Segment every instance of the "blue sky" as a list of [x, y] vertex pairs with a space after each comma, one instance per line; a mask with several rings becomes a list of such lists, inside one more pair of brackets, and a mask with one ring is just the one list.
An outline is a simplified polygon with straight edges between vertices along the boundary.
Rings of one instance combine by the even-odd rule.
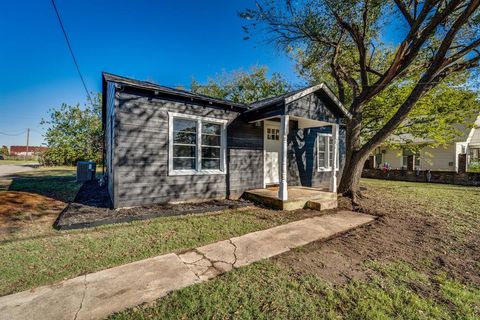
[[[208, 1], [157, 1], [151, 0], [135, 1], [111, 0], [93, 1], [55, 0], [89, 90], [101, 91], [101, 72], [106, 71], [143, 80], [150, 80], [169, 86], [189, 85], [193, 77], [202, 82], [224, 69], [228, 71], [253, 65], [268, 65], [271, 72], [279, 72], [294, 84], [302, 81], [295, 76], [293, 63], [284, 54], [269, 44], [258, 39], [245, 41], [241, 26], [244, 22], [236, 13], [254, 4], [251, 0], [235, 1], [216, 0]], [[70, 104], [85, 103], [85, 93], [76, 71], [51, 4], [49, 0], [4, 1], [0, 13], [0, 38], [2, 42], [0, 53], [0, 132], [21, 135], [15, 136], [0, 135], [0, 145], [25, 144], [25, 134], [20, 134], [27, 128], [31, 128], [31, 145], [42, 144], [42, 128], [39, 123], [42, 117], [47, 117], [49, 108], [58, 107], [63, 101]]]

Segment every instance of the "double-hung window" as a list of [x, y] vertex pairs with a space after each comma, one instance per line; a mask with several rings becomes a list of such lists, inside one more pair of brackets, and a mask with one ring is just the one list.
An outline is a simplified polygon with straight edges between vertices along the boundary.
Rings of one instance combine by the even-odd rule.
[[176, 175], [203, 174], [221, 174], [225, 173], [225, 136], [226, 120], [174, 113], [169, 113], [169, 175]]
[[[326, 134], [320, 133], [317, 137], [317, 153], [318, 171], [331, 171], [333, 166], [333, 161], [334, 157], [333, 152], [333, 138], [331, 134]], [[338, 157], [337, 160], [337, 165], [336, 167], [338, 171]]]

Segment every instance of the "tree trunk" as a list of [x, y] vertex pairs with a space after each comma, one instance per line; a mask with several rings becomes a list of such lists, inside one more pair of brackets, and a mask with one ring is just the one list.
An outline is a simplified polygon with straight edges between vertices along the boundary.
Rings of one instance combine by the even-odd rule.
[[346, 157], [342, 176], [338, 190], [342, 194], [351, 197], [355, 201], [354, 196], [355, 198], [359, 191], [359, 183], [363, 167], [366, 157], [362, 160], [358, 151], [360, 147], [361, 122], [362, 118], [361, 114], [356, 114], [349, 122], [347, 125], [346, 140]]
[[370, 153], [363, 154], [357, 153], [359, 152], [354, 152], [350, 159], [346, 162], [338, 190], [338, 192], [346, 196], [351, 197], [354, 204], [356, 204], [358, 197], [360, 194], [360, 180], [364, 165]]

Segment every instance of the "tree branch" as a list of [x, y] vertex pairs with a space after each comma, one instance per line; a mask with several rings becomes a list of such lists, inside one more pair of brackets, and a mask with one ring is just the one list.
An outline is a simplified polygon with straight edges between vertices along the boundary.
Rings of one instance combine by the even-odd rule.
[[413, 26], [415, 20], [410, 13], [407, 7], [403, 1], [401, 0], [395, 0], [396, 5], [399, 9], [402, 14], [405, 18], [410, 26]]

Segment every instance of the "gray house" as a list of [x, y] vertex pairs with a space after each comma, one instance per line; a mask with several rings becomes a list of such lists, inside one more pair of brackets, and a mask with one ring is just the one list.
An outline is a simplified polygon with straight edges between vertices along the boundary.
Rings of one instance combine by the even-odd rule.
[[103, 73], [103, 102], [102, 119], [105, 131], [105, 151], [109, 193], [115, 208], [153, 204], [214, 199], [237, 198], [249, 191], [270, 192], [269, 196], [280, 203], [286, 203], [294, 197], [300, 197], [313, 192], [330, 192], [336, 198], [337, 177], [341, 174], [345, 156], [345, 129], [342, 124], [349, 113], [327, 87], [322, 84], [249, 104], [241, 104], [162, 86], [156, 84]]

